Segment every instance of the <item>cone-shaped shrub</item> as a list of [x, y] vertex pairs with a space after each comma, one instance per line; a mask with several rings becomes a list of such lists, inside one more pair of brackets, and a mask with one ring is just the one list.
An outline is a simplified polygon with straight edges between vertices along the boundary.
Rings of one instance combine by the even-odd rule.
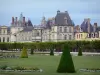
[[82, 49], [81, 46], [78, 50], [78, 56], [82, 56]]
[[21, 58], [28, 58], [27, 49], [24, 47], [23, 47], [21, 55]]
[[54, 56], [54, 50], [52, 48], [50, 51], [50, 56]]
[[74, 73], [75, 71], [74, 65], [73, 62], [69, 49], [68, 45], [66, 44], [65, 46], [64, 44], [63, 51], [60, 61], [59, 65], [57, 69], [57, 72], [60, 73], [67, 73], [65, 72], [70, 73]]

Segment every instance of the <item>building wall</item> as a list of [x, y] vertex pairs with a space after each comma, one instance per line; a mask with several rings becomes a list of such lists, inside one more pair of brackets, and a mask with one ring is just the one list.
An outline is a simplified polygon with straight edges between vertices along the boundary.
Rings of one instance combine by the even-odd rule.
[[17, 42], [32, 42], [32, 31], [22, 32], [24, 31], [17, 33], [16, 38]]
[[11, 38], [10, 40], [10, 35], [0, 35], [0, 42], [10, 42]]
[[0, 42], [10, 42], [10, 34], [7, 29], [9, 27], [5, 26], [1, 26], [0, 29]]
[[23, 27], [11, 27], [11, 31], [10, 29], [11, 33], [11, 42], [15, 42], [16, 40], [16, 33], [18, 33], [18, 32], [23, 30]]
[[87, 39], [87, 37], [88, 33], [80, 32], [76, 33], [75, 34], [75, 40], [83, 40]]
[[51, 31], [51, 41], [57, 41], [55, 42], [60, 41], [73, 40], [74, 38], [73, 34], [74, 36], [74, 31], [73, 26], [52, 26]]
[[32, 32], [32, 42], [41, 42], [42, 40], [42, 29], [38, 28], [40, 29], [33, 29]]

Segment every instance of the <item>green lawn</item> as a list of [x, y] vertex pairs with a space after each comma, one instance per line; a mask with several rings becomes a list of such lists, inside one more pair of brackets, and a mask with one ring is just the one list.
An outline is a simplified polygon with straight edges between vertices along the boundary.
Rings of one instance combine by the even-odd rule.
[[56, 70], [60, 60], [60, 56], [53, 56], [39, 55], [32, 55], [34, 56], [29, 56], [29, 58], [23, 58], [11, 59], [13, 58], [9, 59], [0, 59], [0, 65], [5, 64], [9, 65], [10, 66], [19, 65], [27, 67], [27, 66], [36, 67], [43, 69], [43, 72], [8, 72], [4, 73], [0, 72], [0, 75], [100, 75], [100, 72], [96, 73], [83, 72], [79, 72], [79, 69], [82, 68], [100, 68], [100, 56], [83, 56], [81, 57], [77, 56], [73, 56], [74, 66], [75, 64], [76, 73], [56, 73]]

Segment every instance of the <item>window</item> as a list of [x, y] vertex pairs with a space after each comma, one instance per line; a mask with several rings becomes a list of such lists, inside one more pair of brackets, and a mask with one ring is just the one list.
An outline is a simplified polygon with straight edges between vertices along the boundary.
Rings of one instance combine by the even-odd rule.
[[64, 32], [67, 32], [67, 27], [64, 27]]
[[83, 37], [81, 33], [81, 39]]
[[3, 34], [5, 34], [5, 30], [3, 30]]
[[3, 42], [5, 42], [5, 37], [3, 37]]
[[80, 38], [80, 33], [79, 35], [79, 40]]
[[69, 24], [67, 22], [67, 17], [65, 17], [64, 16], [65, 24]]
[[92, 33], [92, 37], [94, 37], [94, 35]]
[[60, 27], [60, 32], [62, 32], [62, 27]]
[[69, 27], [69, 32], [71, 32], [71, 27]]
[[7, 42], [9, 42], [9, 37], [7, 37]]
[[36, 31], [36, 36], [39, 36], [39, 31]]
[[99, 35], [95, 34], [95, 38], [98, 38], [98, 36]]
[[67, 35], [65, 35], [64, 38], [65, 41], [67, 39]]
[[69, 35], [69, 39], [70, 41], [72, 36], [70, 35]]
[[77, 40], [78, 38], [78, 33], [77, 35]]

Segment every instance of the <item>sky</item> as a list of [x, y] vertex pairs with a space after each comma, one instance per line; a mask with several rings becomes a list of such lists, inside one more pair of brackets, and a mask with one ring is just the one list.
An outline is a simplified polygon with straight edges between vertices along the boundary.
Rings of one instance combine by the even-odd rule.
[[47, 17], [45, 18], [47, 19], [53, 17], [55, 17], [57, 13], [57, 10], [60, 10], [61, 12], [68, 11], [69, 14], [72, 20], [74, 21], [75, 25], [79, 25], [83, 22], [84, 18], [90, 18], [91, 20], [91, 24], [93, 24], [95, 22], [99, 23], [97, 24], [100, 25], [100, 0], [0, 0], [0, 25], [5, 25], [9, 26], [11, 23], [12, 17], [19, 17], [22, 11], [23, 15], [27, 18], [25, 19], [30, 19], [32, 21], [33, 25], [39, 25], [43, 16]]

